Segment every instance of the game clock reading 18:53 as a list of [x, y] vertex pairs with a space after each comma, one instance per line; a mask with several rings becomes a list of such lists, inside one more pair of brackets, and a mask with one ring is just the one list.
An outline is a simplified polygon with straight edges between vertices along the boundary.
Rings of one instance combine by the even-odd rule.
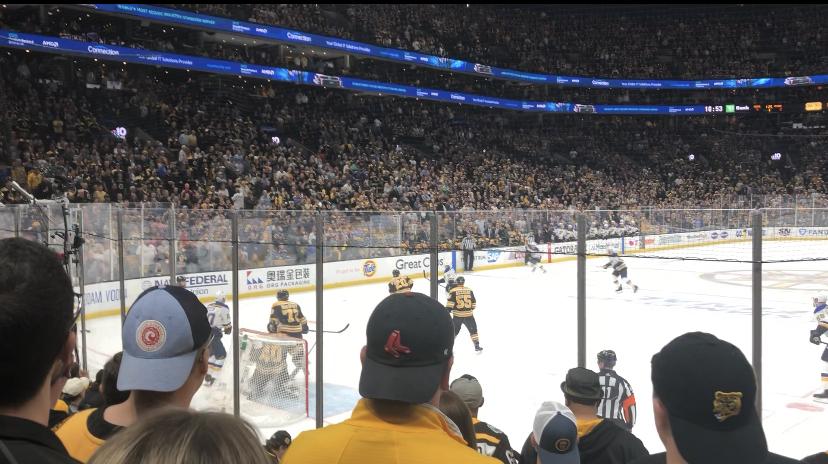
[[724, 107], [721, 105], [717, 105], [713, 106], [705, 106], [703, 110], [707, 113], [719, 113], [724, 111]]

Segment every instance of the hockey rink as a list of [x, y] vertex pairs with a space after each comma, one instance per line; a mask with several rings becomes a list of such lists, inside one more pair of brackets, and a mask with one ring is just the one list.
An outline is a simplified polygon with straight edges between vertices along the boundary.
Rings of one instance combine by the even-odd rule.
[[[614, 349], [618, 355], [617, 372], [631, 383], [637, 399], [638, 415], [634, 431], [651, 453], [663, 450], [654, 426], [651, 399], [650, 358], [674, 337], [689, 331], [706, 331], [735, 344], [751, 359], [751, 264], [656, 258], [642, 255], [625, 257], [631, 279], [641, 288], [635, 294], [628, 288], [616, 295], [609, 270], [601, 269], [607, 258], [599, 257], [587, 260], [587, 367], [596, 370], [595, 355], [603, 349]], [[564, 401], [560, 386], [568, 369], [577, 366], [576, 322], [576, 262], [545, 264], [546, 274], [523, 267], [461, 273], [477, 298], [476, 316], [483, 353], [476, 353], [465, 327], [456, 338], [452, 380], [467, 372], [480, 380], [486, 398], [479, 417], [507, 433], [513, 448], [519, 451], [531, 428], [535, 410], [544, 400]], [[828, 418], [827, 405], [813, 402], [810, 395], [820, 389], [821, 355], [823, 349], [808, 342], [808, 331], [814, 328], [812, 298], [819, 293], [828, 293], [828, 278], [823, 260], [763, 265], [764, 309], [763, 412], [764, 425], [771, 450], [797, 459], [823, 450], [822, 427]], [[324, 342], [325, 421], [332, 424], [348, 417], [356, 400], [360, 369], [359, 353], [365, 339], [365, 325], [374, 306], [387, 295], [387, 284], [379, 283], [324, 291], [325, 329], [334, 331], [351, 324], [343, 334], [325, 334]], [[87, 333], [90, 371], [92, 375], [120, 346], [119, 317], [89, 320]], [[658, 252], [664, 258], [709, 258], [750, 260], [750, 242]], [[764, 260], [826, 257], [824, 241], [808, 242], [765, 242]], [[240, 327], [266, 331], [269, 309], [276, 296], [241, 300]], [[316, 320], [314, 292], [291, 294], [309, 320]], [[294, 435], [315, 425], [312, 418], [282, 426]], [[316, 349], [310, 356], [310, 392], [314, 392]], [[413, 290], [428, 293], [428, 283], [418, 275]], [[201, 391], [193, 405], [206, 406]], [[264, 439], [277, 429], [262, 429]], [[310, 347], [315, 341], [313, 333], [306, 336]], [[223, 337], [229, 352], [230, 336]], [[309, 409], [314, 416], [314, 398]]]

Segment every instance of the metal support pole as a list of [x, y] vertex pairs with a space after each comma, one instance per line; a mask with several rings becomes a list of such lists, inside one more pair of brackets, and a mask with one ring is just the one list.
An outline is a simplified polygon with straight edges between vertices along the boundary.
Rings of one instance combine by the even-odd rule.
[[316, 221], [316, 260], [315, 264], [316, 270], [315, 288], [316, 294], [316, 374], [315, 395], [316, 399], [315, 408], [315, 422], [316, 428], [322, 428], [324, 417], [324, 391], [323, 389], [324, 379], [323, 375], [324, 333], [323, 317], [324, 313], [323, 294], [324, 278], [324, 220], [321, 212], [317, 212]]
[[118, 253], [119, 277], [119, 290], [121, 323], [122, 327], [125, 321], [126, 309], [125, 278], [124, 255], [123, 221], [123, 210], [119, 208], [117, 211], [117, 223]]
[[752, 362], [757, 384], [756, 407], [761, 421], [762, 414], [762, 224], [762, 211], [757, 210], [752, 212], [752, 259], [753, 263], [752, 268]]
[[814, 227], [815, 225], [815, 198], [816, 194], [812, 194], [812, 204], [811, 211], [812, 215], [811, 226]]
[[20, 236], [20, 220], [21, 208], [17, 206], [14, 210], [14, 233], [15, 238], [19, 238]]
[[233, 415], [240, 418], [240, 361], [241, 357], [239, 332], [240, 322], [239, 316], [240, 312], [239, 299], [239, 254], [238, 211], [233, 210], [231, 218], [232, 265], [231, 279], [232, 291], [232, 312], [233, 366]]
[[144, 205], [145, 204], [141, 203], [140, 216], [140, 225], [139, 238], [140, 242], [139, 249], [140, 262], [139, 264], [140, 268], [139, 277], [143, 278], [147, 276], [146, 269], [148, 264], [144, 262], [144, 247], [145, 243], [144, 238], [145, 237], [144, 224], [145, 219], [144, 212]]
[[577, 339], [578, 367], [586, 367], [586, 227], [586, 218], [582, 213], [577, 215]]
[[430, 221], [430, 264], [429, 268], [430, 272], [430, 297], [436, 300], [438, 299], [438, 275], [440, 268], [439, 264], [438, 243], [438, 227], [436, 211], [432, 211]]
[[177, 220], [175, 207], [171, 205], [170, 211], [171, 215], [170, 226], [169, 255], [168, 253], [169, 264], [170, 285], [176, 285], [176, 269], [177, 261], [176, 250]]
[[[83, 256], [83, 246], [77, 250], [78, 274], [78, 280], [79, 292], [81, 296], [79, 302], [81, 313], [80, 318], [81, 340], [81, 365], [83, 370], [88, 372], [86, 328], [85, 301], [85, 270]], [[78, 232], [83, 233], [83, 212], [78, 213]]]

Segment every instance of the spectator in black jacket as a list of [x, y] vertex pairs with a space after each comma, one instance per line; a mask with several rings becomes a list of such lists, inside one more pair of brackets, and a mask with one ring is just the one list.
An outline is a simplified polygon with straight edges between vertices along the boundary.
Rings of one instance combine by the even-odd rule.
[[[586, 368], [573, 368], [567, 373], [566, 380], [561, 386], [565, 399], [565, 404], [576, 417], [578, 429], [578, 447], [582, 464], [626, 464], [649, 454], [641, 441], [630, 432], [612, 420], [603, 419], [597, 415], [599, 404], [603, 396], [597, 373]], [[530, 437], [526, 442], [522, 450], [522, 463], [536, 463], [536, 452], [532, 446]]]
[[495, 427], [478, 419], [479, 409], [483, 406], [484, 400], [481, 383], [476, 378], [468, 374], [464, 374], [450, 384], [450, 390], [458, 395], [466, 404], [471, 412], [476, 438], [478, 452], [484, 455], [493, 457], [505, 464], [516, 464], [519, 460], [519, 456], [516, 451], [512, 449], [507, 435]]
[[653, 405], [656, 427], [667, 452], [636, 460], [634, 464], [788, 464], [800, 462], [768, 452], [764, 431], [755, 408], [756, 384], [752, 368], [743, 354], [737, 347], [710, 334], [696, 332], [685, 334], [673, 340], [652, 357]]
[[21, 239], [0, 239], [0, 353], [3, 353], [4, 367], [0, 373], [0, 382], [3, 386], [3, 392], [0, 396], [0, 462], [33, 463], [73, 463], [62, 444], [47, 426], [50, 407], [55, 404], [67, 380], [69, 367], [72, 363], [76, 339], [73, 314], [74, 296], [70, 280], [54, 252], [39, 244]]
[[101, 407], [104, 401], [101, 391], [101, 387], [104, 369], [100, 369], [97, 373], [94, 381], [86, 391], [78, 409], [82, 410]]
[[802, 462], [808, 464], [828, 464], [828, 452], [822, 452], [817, 454], [809, 456], [803, 459]]

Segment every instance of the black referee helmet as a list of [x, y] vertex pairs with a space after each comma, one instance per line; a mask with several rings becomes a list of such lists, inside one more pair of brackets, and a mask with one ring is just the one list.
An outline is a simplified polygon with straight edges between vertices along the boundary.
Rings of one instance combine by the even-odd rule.
[[598, 362], [602, 362], [606, 365], [610, 366], [614, 366], [617, 360], [617, 354], [612, 350], [604, 350], [599, 352], [597, 356]]

